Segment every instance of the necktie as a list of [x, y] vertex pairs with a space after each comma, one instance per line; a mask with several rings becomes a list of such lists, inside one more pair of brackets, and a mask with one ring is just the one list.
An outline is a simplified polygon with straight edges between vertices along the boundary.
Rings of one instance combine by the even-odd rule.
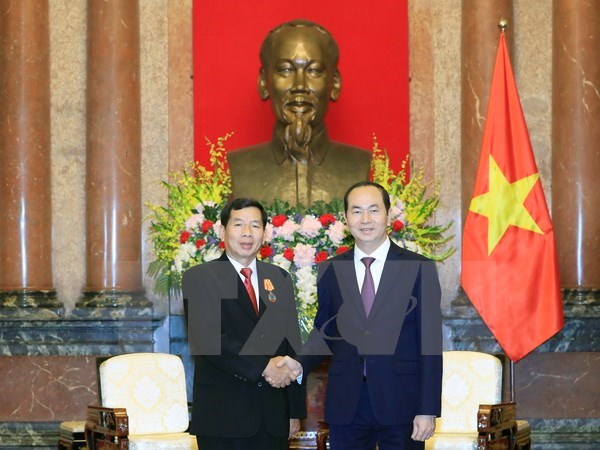
[[362, 300], [366, 315], [368, 317], [372, 307], [374, 301], [375, 295], [375, 288], [372, 274], [370, 268], [371, 264], [376, 260], [372, 257], [363, 257], [361, 260], [365, 266], [365, 275], [362, 286], [361, 293]]
[[258, 308], [257, 301], [254, 289], [252, 285], [251, 280], [252, 269], [248, 268], [242, 268], [241, 271], [242, 275], [245, 277], [243, 282], [249, 296], [253, 309], [258, 317]]

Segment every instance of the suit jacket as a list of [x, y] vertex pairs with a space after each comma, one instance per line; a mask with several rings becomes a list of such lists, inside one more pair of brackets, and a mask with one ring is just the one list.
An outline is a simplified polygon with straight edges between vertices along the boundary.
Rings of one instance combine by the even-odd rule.
[[301, 359], [306, 373], [323, 359], [317, 355], [326, 342], [331, 355], [326, 395], [325, 419], [331, 424], [350, 424], [355, 415], [363, 380], [363, 367], [366, 357], [366, 374], [372, 409], [379, 423], [387, 426], [411, 424], [415, 416], [421, 414], [439, 416], [441, 412], [442, 334], [440, 303], [441, 292], [434, 262], [422, 256], [399, 247], [392, 242], [387, 257], [371, 311], [367, 319], [362, 302], [354, 266], [354, 250], [348, 251], [321, 264], [319, 268], [318, 295], [319, 304], [314, 328]]
[[[262, 377], [262, 372], [273, 355], [294, 355], [294, 349], [299, 350], [301, 344], [291, 277], [287, 272], [273, 265], [257, 261], [260, 305], [258, 318], [253, 310], [248, 294], [237, 272], [224, 253], [220, 259], [192, 267], [184, 273], [182, 285], [188, 313], [188, 330], [191, 354], [195, 355], [194, 383], [191, 434], [229, 438], [245, 438], [256, 434], [262, 421], [268, 432], [273, 436], [288, 437], [289, 418], [306, 418], [305, 387], [294, 382], [284, 389], [272, 388]], [[269, 279], [274, 287], [275, 302], [271, 301], [264, 285], [264, 279]]]

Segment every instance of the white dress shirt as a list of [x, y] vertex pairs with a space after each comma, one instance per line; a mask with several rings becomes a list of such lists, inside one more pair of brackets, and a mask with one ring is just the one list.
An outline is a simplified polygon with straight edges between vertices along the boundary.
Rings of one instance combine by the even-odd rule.
[[370, 254], [366, 254], [356, 246], [354, 248], [354, 260], [355, 270], [359, 291], [362, 289], [366, 269], [364, 263], [360, 260], [364, 257], [367, 256], [375, 258], [370, 267], [373, 278], [375, 290], [377, 292], [384, 266], [391, 244], [389, 239], [387, 236], [386, 239], [375, 251]]
[[243, 282], [245, 280], [245, 276], [241, 273], [241, 269], [247, 267], [251, 269], [252, 273], [250, 279], [255, 293], [257, 304], [257, 310], [261, 309], [260, 308], [260, 295], [258, 279], [257, 274], [257, 267], [256, 258], [254, 258], [249, 266], [245, 266], [241, 264], [237, 261], [227, 255], [227, 257], [234, 267]]

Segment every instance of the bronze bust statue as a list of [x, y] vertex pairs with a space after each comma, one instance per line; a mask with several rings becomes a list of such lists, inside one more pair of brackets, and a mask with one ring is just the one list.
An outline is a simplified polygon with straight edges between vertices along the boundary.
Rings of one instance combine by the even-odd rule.
[[342, 197], [347, 188], [354, 183], [368, 179], [371, 156], [370, 151], [329, 140], [324, 121], [330, 99], [335, 102], [340, 95], [341, 79], [337, 66], [339, 57], [338, 46], [329, 32], [319, 25], [305, 20], [296, 20], [279, 25], [269, 33], [261, 46], [260, 55], [261, 65], [257, 87], [262, 100], [270, 99], [276, 120], [272, 141], [229, 152], [227, 156], [233, 184], [233, 197], [251, 197], [271, 204], [276, 198], [292, 204], [309, 206], [316, 201], [329, 201]]

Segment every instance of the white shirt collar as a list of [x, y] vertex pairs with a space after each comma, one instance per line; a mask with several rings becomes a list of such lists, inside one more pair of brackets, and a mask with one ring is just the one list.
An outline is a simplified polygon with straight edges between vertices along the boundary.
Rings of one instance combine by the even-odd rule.
[[249, 267], [252, 271], [252, 276], [255, 276], [257, 273], [257, 267], [256, 258], [253, 259], [249, 266], [245, 266], [240, 263], [226, 254], [227, 257], [234, 267], [237, 273], [240, 274], [240, 272], [242, 268]]
[[354, 250], [354, 261], [361, 261], [362, 258], [366, 256], [374, 257], [377, 261], [385, 263], [391, 244], [389, 237], [386, 237], [385, 241], [373, 252], [371, 254], [367, 254], [361, 250], [358, 246], [355, 245]]

